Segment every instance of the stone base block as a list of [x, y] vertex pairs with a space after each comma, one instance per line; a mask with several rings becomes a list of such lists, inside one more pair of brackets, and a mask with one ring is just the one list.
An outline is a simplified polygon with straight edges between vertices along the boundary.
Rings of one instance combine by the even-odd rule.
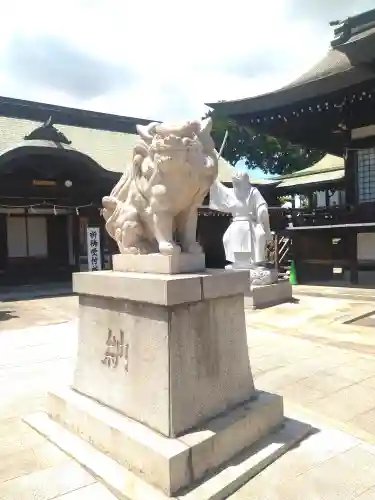
[[65, 388], [48, 394], [46, 411], [49, 418], [107, 455], [149, 484], [163, 491], [165, 495], [172, 495], [185, 489], [218, 469], [236, 455], [277, 429], [283, 423], [283, 402], [280, 396], [259, 392], [254, 400], [245, 403], [228, 412], [210, 420], [204, 425], [177, 438], [168, 438], [144, 425], [129, 418], [69, 388]]
[[[82, 417], [85, 415], [81, 409], [70, 408], [71, 416], [70, 427], [76, 426], [76, 432], [71, 431], [44, 412], [36, 413], [23, 418], [25, 422], [77, 461], [110, 489], [121, 500], [166, 500], [172, 498], [183, 500], [224, 500], [279, 457], [313, 432], [312, 426], [289, 419], [284, 419], [283, 424], [248, 448], [243, 448], [257, 434], [262, 435], [259, 426], [263, 416], [272, 414], [272, 405], [257, 409], [254, 402], [247, 413], [251, 412], [254, 419], [250, 427], [251, 416], [240, 425], [241, 419], [235, 417], [233, 425], [224, 425], [222, 431], [214, 426], [189, 435], [194, 442], [187, 451], [185, 442], [173, 439], [171, 443], [162, 442], [159, 435], [147, 435], [148, 430], [131, 428], [132, 422], [118, 420], [116, 423], [111, 417], [106, 421], [107, 414], [99, 411], [95, 417], [90, 410], [86, 415], [91, 430], [86, 430]], [[241, 451], [234, 458], [199, 481], [193, 482], [178, 492], [170, 494], [167, 490], [172, 479], [182, 479], [185, 470], [188, 477], [194, 479], [195, 474], [200, 474], [203, 466], [213, 460], [217, 462], [237, 449], [242, 438]], [[90, 441], [86, 438], [92, 431], [96, 431], [96, 435], [92, 436]], [[98, 447], [98, 442], [106, 439], [105, 446]], [[164, 490], [155, 483], [164, 484]], [[149, 477], [153, 477], [154, 482], [149, 483]], [[268, 425], [272, 428], [272, 422], [268, 421]]]
[[245, 307], [262, 308], [269, 307], [286, 302], [291, 301], [293, 296], [292, 291], [292, 286], [288, 280], [281, 280], [277, 282], [269, 285], [253, 286], [249, 292], [245, 294]]
[[242, 294], [248, 289], [249, 276], [247, 271], [229, 271], [218, 269], [211, 269], [201, 273], [188, 273], [176, 275], [106, 271], [85, 272], [73, 273], [73, 291], [81, 296], [91, 296], [136, 302], [168, 306]]
[[75, 290], [79, 289], [79, 341], [73, 385], [74, 389], [140, 422], [169, 437], [175, 437], [211, 418], [249, 399], [255, 392], [248, 353], [243, 294], [247, 286], [247, 273], [223, 271], [172, 276], [98, 271], [75, 275]]
[[204, 253], [195, 254], [181, 253], [177, 253], [173, 255], [152, 254], [144, 255], [122, 254], [117, 254], [113, 256], [113, 270], [123, 272], [134, 272], [160, 274], [175, 274], [201, 272], [206, 269], [205, 262], [205, 257]]

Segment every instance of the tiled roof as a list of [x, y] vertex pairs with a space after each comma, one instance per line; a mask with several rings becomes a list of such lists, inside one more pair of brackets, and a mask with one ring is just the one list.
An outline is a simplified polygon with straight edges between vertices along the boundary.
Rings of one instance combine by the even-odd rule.
[[[65, 135], [71, 142], [71, 147], [89, 156], [105, 169], [110, 172], [121, 174], [124, 170], [132, 161], [133, 148], [139, 137], [135, 134], [127, 133], [66, 125], [60, 125], [56, 122], [55, 127]], [[10, 149], [23, 141], [25, 137], [42, 124], [42, 122], [4, 116], [0, 116], [0, 154], [5, 151]], [[222, 182], [231, 182], [231, 179], [233, 167], [224, 159], [220, 159], [219, 164], [219, 180]]]
[[[126, 164], [132, 160], [132, 149], [137, 139], [137, 135], [87, 128], [62, 125], [56, 125], [57, 129], [64, 133], [71, 142], [72, 147], [88, 155], [106, 170], [113, 172], [121, 172]], [[8, 149], [23, 141], [23, 138], [43, 123], [29, 120], [0, 116], [0, 152]]]
[[345, 166], [343, 158], [331, 155], [325, 155], [321, 160], [312, 166], [295, 173], [286, 176], [282, 176], [279, 180], [281, 180], [277, 187], [280, 188], [292, 187], [302, 185], [326, 183], [343, 180], [345, 177]]
[[375, 9], [345, 20], [335, 32], [338, 37], [332, 42], [332, 46], [326, 56], [307, 72], [291, 83], [277, 90], [262, 95], [229, 101], [222, 101], [214, 103], [206, 103], [209, 107], [213, 108], [218, 114], [231, 116], [267, 112], [287, 106], [291, 106], [311, 98], [328, 95], [340, 89], [346, 89], [363, 82], [375, 80], [375, 74], [373, 69], [375, 34]]

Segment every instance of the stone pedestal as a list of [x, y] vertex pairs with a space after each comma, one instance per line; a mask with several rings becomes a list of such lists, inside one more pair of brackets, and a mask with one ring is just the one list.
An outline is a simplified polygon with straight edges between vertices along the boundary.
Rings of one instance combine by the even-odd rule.
[[[198, 275], [158, 276], [146, 274], [130, 275], [111, 272], [75, 274], [74, 288], [80, 295], [80, 339], [73, 388], [169, 437], [178, 436], [208, 419], [252, 397], [254, 389], [248, 354], [242, 291], [246, 285], [246, 275], [235, 273], [226, 281], [227, 272]], [[137, 301], [142, 293], [143, 302]]]
[[202, 253], [193, 254], [181, 253], [177, 253], [169, 256], [158, 254], [139, 255], [137, 254], [117, 254], [113, 256], [113, 271], [132, 272], [162, 274], [174, 274], [200, 272], [205, 271], [205, 255]]
[[249, 254], [245, 252], [234, 253], [237, 261], [225, 267], [228, 270], [246, 270], [248, 274], [248, 287], [245, 293], [245, 307], [260, 308], [270, 307], [279, 304], [292, 300], [292, 286], [288, 280], [278, 280], [278, 273], [276, 269], [265, 267], [261, 265], [255, 265], [251, 264]]
[[[74, 275], [74, 289], [79, 295], [79, 344], [73, 387], [53, 391], [48, 395], [46, 412], [29, 416], [24, 420], [69, 453], [110, 486], [120, 498], [135, 500], [177, 498], [206, 500], [224, 498], [307, 433], [305, 428], [289, 433], [284, 444], [280, 435], [272, 449], [262, 444], [261, 440], [284, 423], [282, 397], [255, 391], [249, 360], [244, 311], [244, 291], [248, 289], [248, 272], [230, 271], [209, 271], [197, 274], [171, 275], [103, 271]], [[240, 454], [253, 445], [257, 446], [248, 462]], [[236, 461], [224, 476], [225, 466], [234, 456]]]
[[288, 280], [281, 280], [268, 285], [253, 285], [245, 294], [245, 307], [251, 307], [255, 309], [270, 307], [279, 304], [291, 301], [293, 297], [292, 286]]

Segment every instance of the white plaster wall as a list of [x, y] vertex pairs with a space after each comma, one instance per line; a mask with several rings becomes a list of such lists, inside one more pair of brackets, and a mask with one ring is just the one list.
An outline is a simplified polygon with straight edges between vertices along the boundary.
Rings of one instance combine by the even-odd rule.
[[342, 204], [341, 201], [341, 191], [335, 191], [332, 196], [330, 196], [329, 200], [330, 206], [338, 206]]
[[357, 251], [358, 261], [375, 261], [375, 233], [359, 233], [357, 237]]
[[[329, 196], [329, 206], [340, 206], [344, 204], [344, 195], [342, 191], [338, 190], [333, 193], [333, 194]], [[316, 193], [317, 207], [326, 207], [326, 192], [324, 191], [317, 191]]]
[[46, 217], [40, 216], [33, 217], [27, 217], [28, 233], [28, 257], [35, 257], [44, 258], [48, 256], [47, 233], [47, 222]]
[[301, 208], [301, 199], [299, 195], [295, 195], [294, 202], [295, 209], [296, 208]]
[[47, 224], [46, 217], [41, 216], [29, 217], [7, 216], [7, 233], [8, 255], [10, 258], [33, 257], [45, 258], [48, 254], [47, 235]]
[[317, 191], [316, 194], [316, 199], [317, 207], [325, 207], [326, 205], [326, 195], [325, 191]]
[[27, 256], [26, 224], [26, 217], [17, 217], [7, 216], [7, 234], [8, 256], [11, 258], [18, 258]]

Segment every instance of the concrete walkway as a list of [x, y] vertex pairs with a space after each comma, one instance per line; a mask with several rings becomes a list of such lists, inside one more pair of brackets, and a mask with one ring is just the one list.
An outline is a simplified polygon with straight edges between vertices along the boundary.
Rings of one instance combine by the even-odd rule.
[[323, 428], [321, 431], [302, 442], [300, 446], [290, 451], [268, 467], [230, 497], [230, 500], [375, 500], [375, 447], [362, 442], [348, 435], [335, 430]]
[[307, 339], [316, 343], [334, 346], [369, 354], [375, 354], [375, 330], [372, 326], [375, 313], [375, 303], [369, 290], [361, 290], [360, 294], [354, 298], [346, 295], [337, 293], [337, 289], [327, 288], [327, 296], [314, 296], [314, 287], [311, 295], [300, 293], [300, 287], [296, 287], [293, 302], [279, 305], [271, 308], [260, 310], [247, 309], [247, 319], [249, 328], [272, 332], [285, 336]]
[[78, 298], [72, 295], [70, 296], [61, 296], [40, 298], [40, 296], [36, 296], [32, 298], [0, 302], [0, 332], [3, 330], [16, 330], [28, 327], [34, 325], [41, 325], [56, 324], [71, 320], [77, 317], [78, 311]]
[[297, 285], [293, 287], [294, 293], [297, 295], [304, 295], [320, 297], [343, 298], [358, 300], [364, 299], [365, 300], [369, 300], [375, 302], [375, 285], [367, 286], [364, 288], [358, 285], [358, 286], [351, 285], [347, 286], [343, 284], [338, 284], [335, 286], [329, 286], [325, 285]]
[[375, 358], [338, 348], [315, 344], [309, 341], [249, 329], [250, 352], [253, 370], [258, 388], [271, 392], [281, 394], [285, 399], [286, 406], [292, 411], [296, 408], [306, 416], [320, 421], [364, 439], [375, 444]]
[[47, 283], [16, 286], [0, 286], [0, 301], [10, 301], [31, 300], [40, 298], [64, 296], [72, 294], [72, 282], [71, 280], [63, 282], [53, 282]]
[[[285, 395], [286, 412], [290, 417], [307, 421], [320, 428], [321, 432], [310, 437], [297, 448], [278, 460], [232, 496], [233, 500], [315, 500], [319, 499], [366, 500], [375, 498], [375, 418], [375, 359], [358, 353], [256, 329], [249, 324], [249, 344], [256, 384], [259, 388]], [[72, 375], [73, 361], [77, 346], [76, 321], [63, 324], [23, 329], [3, 330], [0, 334], [0, 466], [0, 500], [100, 500], [114, 499], [113, 495], [77, 464], [20, 421], [20, 416], [43, 408], [44, 395], [50, 386], [69, 383]], [[253, 315], [248, 314], [248, 323]]]

